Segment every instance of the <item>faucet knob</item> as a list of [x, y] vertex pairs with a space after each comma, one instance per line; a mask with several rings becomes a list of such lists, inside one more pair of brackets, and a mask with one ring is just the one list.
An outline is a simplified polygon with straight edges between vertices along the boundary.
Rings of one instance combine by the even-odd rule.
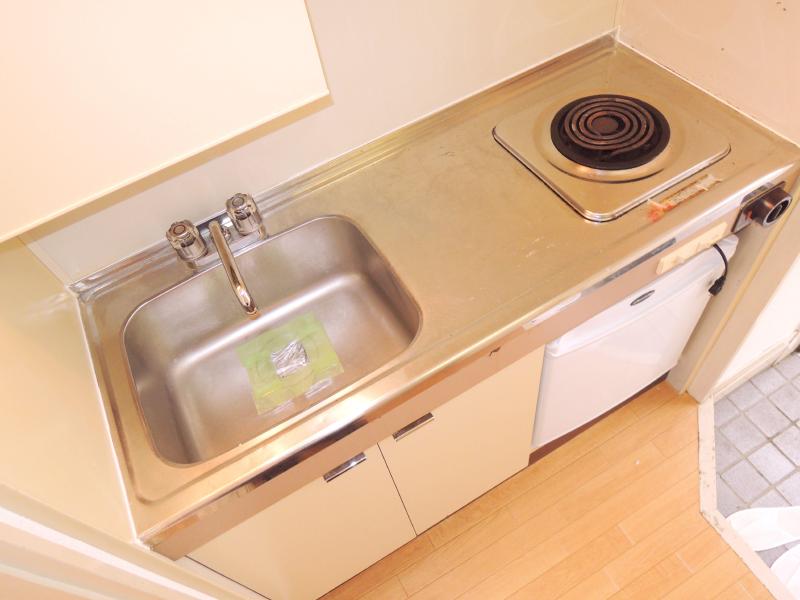
[[207, 253], [207, 245], [196, 227], [189, 220], [183, 220], [172, 223], [166, 234], [166, 237], [170, 244], [176, 251], [180, 258], [186, 261], [190, 261], [195, 260], [203, 256]]
[[263, 231], [262, 218], [255, 202], [249, 194], [237, 193], [226, 201], [226, 211], [238, 233], [241, 235], [247, 235], [256, 231]]

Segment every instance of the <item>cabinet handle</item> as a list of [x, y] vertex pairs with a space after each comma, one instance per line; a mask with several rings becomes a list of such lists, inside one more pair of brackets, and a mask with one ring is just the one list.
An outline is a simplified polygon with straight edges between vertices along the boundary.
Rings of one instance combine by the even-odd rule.
[[630, 303], [630, 306], [634, 306], [639, 304], [647, 300], [656, 293], [656, 289], [652, 289], [642, 294], [635, 299]]
[[323, 478], [326, 483], [331, 481], [355, 467], [366, 460], [366, 455], [362, 452], [341, 464], [323, 475]]
[[394, 433], [392, 435], [395, 441], [398, 441], [426, 424], [434, 420], [434, 415], [429, 412], [418, 419], [410, 423]]

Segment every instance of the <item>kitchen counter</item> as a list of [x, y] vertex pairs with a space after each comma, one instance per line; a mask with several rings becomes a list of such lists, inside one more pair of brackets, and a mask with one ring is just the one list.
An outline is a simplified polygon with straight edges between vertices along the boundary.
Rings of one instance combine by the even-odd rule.
[[[428, 381], [454, 369], [479, 351], [521, 332], [524, 324], [578, 294], [586, 317], [614, 300], [597, 293], [633, 265], [648, 264], [648, 277], [655, 277], [652, 255], [720, 219], [732, 219], [742, 197], [732, 193], [759, 180], [753, 168], [758, 159], [762, 181], [765, 161], [771, 161], [770, 176], [790, 171], [798, 149], [736, 116], [734, 111], [682, 84], [684, 97], [700, 120], [704, 111], [726, 112], [716, 120], [731, 123], [730, 139], [736, 138], [735, 128], [751, 127], [763, 144], [732, 148], [736, 160], [711, 171], [721, 182], [708, 192], [651, 222], [646, 203], [611, 223], [592, 223], [580, 217], [492, 138], [492, 127], [505, 117], [524, 109], [532, 96], [547, 90], [557, 69], [561, 83], [552, 92], [562, 94], [565, 68], [576, 83], [595, 79], [599, 89], [614, 88], [624, 92], [630, 81], [647, 82], [655, 91], [670, 74], [606, 37], [585, 47], [392, 134], [257, 198], [269, 233], [274, 234], [322, 215], [340, 215], [354, 221], [385, 257], [418, 304], [422, 315], [421, 329], [409, 348], [382, 368], [317, 405], [311, 412], [209, 461], [187, 466], [172, 465], [159, 458], [150, 443], [128, 383], [119, 334], [104, 333], [98, 323], [123, 322], [133, 309], [156, 291], [166, 289], [192, 275], [164, 243], [76, 284], [107, 409], [135, 523], [139, 538], [168, 555], [181, 555], [170, 541], [233, 500], [259, 495], [268, 503], [339, 463], [346, 450], [332, 451], [345, 432], [365, 446], [370, 442], [363, 426], [391, 413]], [[532, 327], [540, 345], [559, 335], [558, 327]], [[242, 518], [254, 513], [256, 502], [250, 502]]]

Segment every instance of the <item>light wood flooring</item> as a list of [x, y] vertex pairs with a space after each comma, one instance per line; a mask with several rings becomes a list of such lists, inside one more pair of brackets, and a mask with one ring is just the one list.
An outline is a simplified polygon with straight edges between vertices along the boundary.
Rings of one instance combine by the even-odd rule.
[[697, 403], [687, 395], [679, 395], [666, 383], [660, 383], [549, 454], [326, 595], [327, 600], [352, 599], [387, 600], [444, 598], [495, 599], [598, 599], [663, 598], [752, 600], [772, 597], [699, 513], [697, 441]]

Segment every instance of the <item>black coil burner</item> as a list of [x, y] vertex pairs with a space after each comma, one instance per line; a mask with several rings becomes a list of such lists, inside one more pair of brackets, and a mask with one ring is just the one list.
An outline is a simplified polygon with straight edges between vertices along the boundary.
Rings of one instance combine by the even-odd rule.
[[669, 141], [670, 129], [667, 121], [663, 114], [651, 105], [639, 99], [618, 95], [593, 95], [572, 101], [559, 110], [551, 124], [551, 137], [554, 145], [564, 156], [579, 164], [602, 170], [615, 170], [630, 169], [646, 164], [663, 151]]

